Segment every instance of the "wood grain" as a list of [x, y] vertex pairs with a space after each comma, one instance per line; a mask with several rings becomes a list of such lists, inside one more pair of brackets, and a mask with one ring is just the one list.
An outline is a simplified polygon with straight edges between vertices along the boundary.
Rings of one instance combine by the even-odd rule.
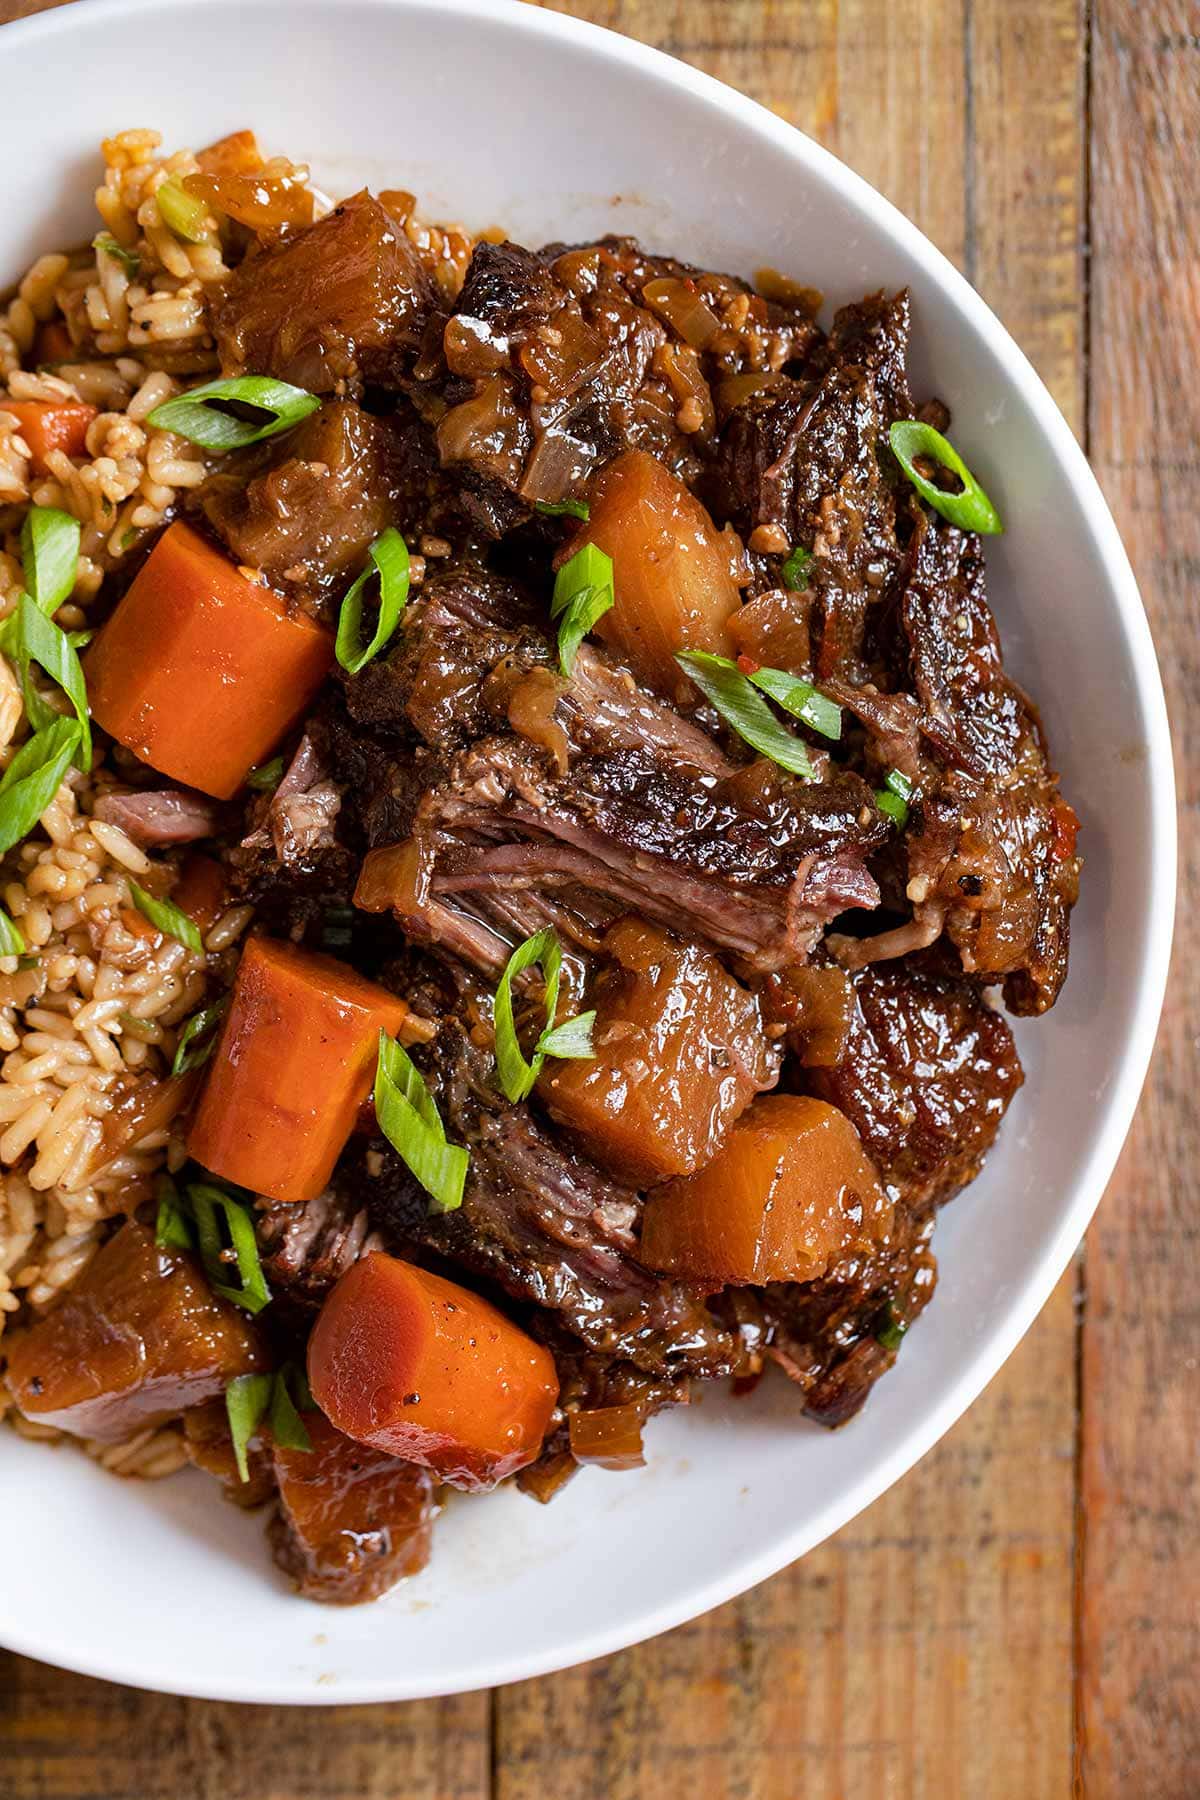
[[1091, 451], [1140, 580], [1158, 644], [1175, 738], [1183, 853], [1173, 976], [1151, 1080], [1125, 1156], [1089, 1241], [1088, 1302], [1084, 1335], [1080, 1775], [1088, 1800], [1144, 1793], [1161, 1800], [1189, 1800], [1200, 1791], [1200, 1467], [1200, 1284], [1200, 1111], [1196, 1102], [1197, 1018], [1200, 1013], [1200, 871], [1197, 840], [1200, 664], [1200, 403], [1195, 374], [1197, 320], [1200, 316], [1200, 166], [1194, 129], [1200, 110], [1200, 16], [1186, 0], [1098, 0], [1092, 48], [1092, 160]]
[[[17, 1800], [516, 1800], [652, 1800], [684, 1790], [710, 1800], [856, 1800], [860, 1797], [1183, 1800], [1200, 1792], [1200, 1716], [1195, 1677], [1200, 1641], [1200, 1487], [1195, 1468], [1200, 1317], [1196, 1288], [1198, 1122], [1193, 1079], [1200, 935], [1184, 905], [1182, 954], [1155, 1072], [1129, 1151], [1089, 1243], [1082, 1348], [1082, 1425], [1077, 1404], [1077, 1294], [1069, 1276], [989, 1394], [899, 1487], [804, 1563], [688, 1628], [592, 1666], [483, 1697], [327, 1713], [242, 1708], [168, 1699], [82, 1680], [0, 1653], [0, 1795]], [[1091, 450], [1139, 570], [1160, 644], [1179, 738], [1181, 795], [1186, 819], [1197, 810], [1192, 702], [1200, 676], [1195, 594], [1200, 563], [1200, 402], [1192, 366], [1199, 305], [1200, 32], [1192, 1], [1083, 0], [556, 0], [557, 7], [656, 43], [746, 90], [817, 136], [899, 203], [963, 267], [1021, 341]], [[38, 0], [0, 0], [0, 19], [43, 9]], [[1193, 834], [1184, 895], [1198, 894]]]

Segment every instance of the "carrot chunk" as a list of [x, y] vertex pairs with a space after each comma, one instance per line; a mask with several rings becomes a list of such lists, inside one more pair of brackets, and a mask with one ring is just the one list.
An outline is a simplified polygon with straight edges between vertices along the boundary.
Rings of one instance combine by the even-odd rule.
[[34, 338], [33, 357], [36, 365], [53, 364], [69, 360], [78, 356], [68, 328], [62, 319], [54, 319], [38, 326]]
[[627, 451], [613, 462], [596, 481], [590, 501], [590, 519], [572, 545], [573, 550], [589, 540], [613, 559], [615, 603], [597, 622], [594, 633], [625, 659], [637, 679], [669, 698], [690, 696], [690, 686], [674, 659], [677, 652], [690, 649], [729, 655], [734, 651], [727, 624], [741, 602], [732, 570], [730, 544], [715, 527], [704, 506], [655, 458], [641, 451]]
[[189, 525], [177, 521], [164, 533], [85, 659], [91, 710], [105, 730], [154, 769], [217, 798], [231, 798], [254, 765], [267, 759], [291, 726], [303, 715], [332, 662], [332, 636], [306, 615], [289, 611], [281, 595], [251, 582]]
[[246, 945], [235, 980], [228, 1013], [188, 1135], [188, 1153], [212, 1173], [283, 1203], [312, 1199], [324, 1189], [372, 1085], [380, 1029], [405, 1036], [408, 1004], [334, 959], [259, 936]]
[[20, 435], [30, 449], [34, 473], [49, 474], [47, 458], [52, 451], [64, 451], [69, 458], [85, 455], [87, 430], [98, 412], [95, 406], [78, 401], [13, 401], [5, 399], [2, 409], [16, 416]]
[[652, 1269], [712, 1285], [814, 1280], [841, 1257], [878, 1246], [891, 1226], [892, 1207], [850, 1121], [835, 1107], [806, 1096], [781, 1094], [759, 1097], [733, 1128], [721, 1150], [701, 1172], [667, 1183], [651, 1192], [644, 1211], [639, 1259]]
[[552, 1356], [484, 1299], [459, 1285], [379, 1251], [353, 1264], [325, 1301], [308, 1345], [308, 1379], [316, 1402], [339, 1430], [363, 1443], [427, 1467], [457, 1488], [486, 1489], [534, 1460], [541, 1446], [559, 1390]]
[[246, 1315], [214, 1294], [192, 1258], [184, 1252], [157, 1247], [152, 1230], [131, 1219], [103, 1246], [56, 1307], [18, 1340], [8, 1358], [7, 1381], [17, 1408], [28, 1418], [80, 1436], [115, 1442], [221, 1394], [231, 1378], [267, 1367], [269, 1359]]

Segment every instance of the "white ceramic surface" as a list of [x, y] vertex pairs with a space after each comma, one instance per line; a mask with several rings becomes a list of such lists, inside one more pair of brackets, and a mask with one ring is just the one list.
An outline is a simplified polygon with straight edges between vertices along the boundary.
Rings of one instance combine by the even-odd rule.
[[745, 99], [666, 57], [557, 15], [499, 0], [94, 0], [0, 32], [5, 209], [0, 217], [0, 278], [14, 279], [33, 253], [90, 235], [99, 138], [126, 125], [155, 125], [171, 144], [196, 144], [251, 123], [269, 147], [311, 159], [323, 187], [342, 193], [365, 181], [418, 190], [428, 212], [536, 242], [621, 230], [708, 267], [780, 267], [841, 301], [882, 285], [911, 284], [915, 301], [914, 388], [952, 403], [955, 437], [1010, 526], [988, 549], [991, 590], [1012, 667], [1043, 701], [1066, 790], [1082, 816], [1086, 869], [1066, 996], [1048, 1019], [1018, 1031], [1028, 1077], [984, 1176], [938, 1224], [939, 1293], [861, 1417], [834, 1435], [805, 1423], [781, 1378], [741, 1403], [717, 1397], [649, 1427], [650, 1467], [634, 1476], [586, 1472], [548, 1509], [511, 1494], [454, 1505], [439, 1523], [431, 1569], [376, 1606], [342, 1611], [295, 1599], [269, 1562], [259, 1517], [238, 1516], [198, 1474], [150, 1487], [114, 1481], [74, 1454], [0, 1437], [0, 1514], [9, 1548], [0, 1580], [0, 1642], [47, 1660], [148, 1687], [234, 1699], [332, 1703], [437, 1694], [525, 1677], [610, 1651], [682, 1621], [747, 1588], [820, 1542], [894, 1482], [960, 1415], [1019, 1341], [1065, 1266], [1110, 1175], [1144, 1076], [1164, 987], [1174, 888], [1174, 805], [1167, 725], [1151, 641], [1124, 551], [1082, 454], [1033, 371], [982, 302], [911, 224], [824, 151]]

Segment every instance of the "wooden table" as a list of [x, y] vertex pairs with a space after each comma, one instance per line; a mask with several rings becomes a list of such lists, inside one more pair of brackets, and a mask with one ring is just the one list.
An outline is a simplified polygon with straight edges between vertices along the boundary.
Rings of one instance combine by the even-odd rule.
[[[1200, 1793], [1200, 1490], [1197, 1389], [1200, 1360], [1196, 1067], [1200, 934], [1187, 901], [1200, 900], [1196, 834], [1187, 833], [1176, 971], [1152, 1076], [1130, 1144], [1085, 1251], [1010, 1364], [968, 1416], [897, 1488], [803, 1563], [692, 1626], [598, 1664], [498, 1692], [422, 1704], [286, 1712], [156, 1698], [0, 1655], [0, 1794], [8, 1800], [623, 1800], [837, 1800], [906, 1796], [945, 1800], [1194, 1800]], [[740, 87], [820, 139], [896, 201], [961, 266], [1027, 349], [1092, 458], [1141, 578], [1172, 702], [1184, 827], [1196, 817], [1200, 672], [1200, 149], [1200, 9], [1190, 0], [568, 0], [561, 8], [653, 42]], [[143, 122], [170, 127], [168, 96]], [[6, 0], [0, 18], [40, 9]]]

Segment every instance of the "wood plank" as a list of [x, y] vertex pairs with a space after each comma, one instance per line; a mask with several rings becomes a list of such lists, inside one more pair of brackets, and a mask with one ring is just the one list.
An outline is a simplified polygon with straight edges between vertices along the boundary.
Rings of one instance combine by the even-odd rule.
[[1190, 0], [1097, 0], [1092, 50], [1092, 233], [1095, 267], [1091, 319], [1091, 454], [1140, 579], [1157, 642], [1173, 724], [1184, 845], [1173, 976], [1151, 1080], [1121, 1168], [1090, 1240], [1083, 1373], [1084, 1604], [1081, 1619], [1081, 1777], [1088, 1800], [1138, 1794], [1173, 1800], [1196, 1795], [1200, 1762], [1200, 1477], [1198, 1473], [1200, 1300], [1196, 1277], [1200, 1222], [1200, 1119], [1195, 1100], [1196, 1020], [1200, 1006], [1200, 845], [1197, 838], [1200, 662], [1200, 451], [1200, 403], [1195, 376], [1196, 321], [1200, 313], [1200, 170], [1194, 132], [1200, 109], [1200, 21]]
[[7, 1800], [488, 1800], [489, 1737], [487, 1695], [404, 1705], [358, 1706], [334, 1709], [236, 1706], [157, 1696], [72, 1675], [0, 1652], [0, 1791]]
[[[496, 1695], [496, 1800], [535, 1800], [552, 1787], [557, 1800], [648, 1800], [690, 1784], [710, 1800], [850, 1800], [879, 1794], [1063, 1800], [1071, 1790], [1076, 1314], [1071, 1273], [1000, 1379], [939, 1448], [864, 1517], [787, 1573], [696, 1624], [607, 1661]], [[870, 0], [652, 4], [652, 0], [556, 1], [557, 7], [646, 38], [752, 93], [827, 144], [906, 210], [994, 299], [1078, 429], [1083, 417], [1083, 30], [1076, 0], [991, 0], [882, 8]]]

